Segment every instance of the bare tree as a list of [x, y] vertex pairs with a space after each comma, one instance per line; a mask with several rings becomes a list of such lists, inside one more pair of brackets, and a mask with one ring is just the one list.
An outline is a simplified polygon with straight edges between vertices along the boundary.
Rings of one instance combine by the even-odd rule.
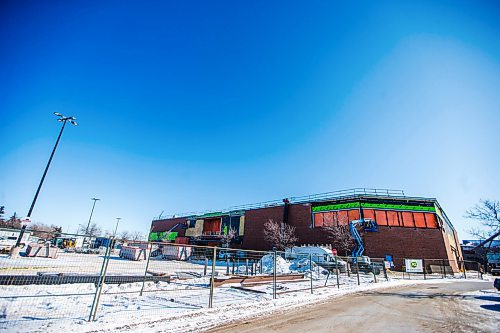
[[45, 239], [52, 239], [56, 237], [60, 237], [62, 232], [62, 227], [60, 227], [53, 225], [49, 225], [42, 223], [36, 223], [29, 225], [29, 230], [32, 232], [33, 236], [34, 236]]
[[236, 234], [236, 230], [234, 228], [230, 227], [227, 231], [227, 232], [221, 235], [221, 242], [224, 248], [225, 247], [229, 247], [231, 243], [235, 238], [237, 233]]
[[102, 229], [95, 223], [91, 223], [87, 231], [87, 226], [82, 224], [79, 225], [77, 233], [80, 234], [84, 235], [85, 234], [91, 237], [93, 237], [100, 236], [102, 233]]
[[482, 227], [477, 228], [471, 228], [470, 233], [478, 237], [482, 238], [486, 238], [496, 233], [500, 232], [500, 202], [495, 200], [485, 200], [481, 199], [474, 207], [466, 211], [465, 217], [469, 219], [477, 220], [481, 223]]
[[130, 234], [130, 239], [134, 241], [142, 241], [146, 238], [144, 236], [141, 232], [135, 231]]
[[271, 219], [269, 219], [264, 225], [264, 239], [274, 248], [279, 251], [283, 251], [287, 248], [293, 247], [298, 240], [295, 234], [295, 227], [285, 223], [281, 222], [277, 222]]
[[339, 253], [344, 253], [345, 257], [349, 255], [355, 245], [354, 240], [349, 230], [349, 226], [326, 226], [321, 229], [326, 233], [327, 238], [331, 241], [333, 247], [339, 251]]
[[129, 240], [131, 240], [131, 236], [130, 232], [129, 232], [125, 230], [125, 231], [120, 232], [116, 237], [116, 239], [122, 242]]

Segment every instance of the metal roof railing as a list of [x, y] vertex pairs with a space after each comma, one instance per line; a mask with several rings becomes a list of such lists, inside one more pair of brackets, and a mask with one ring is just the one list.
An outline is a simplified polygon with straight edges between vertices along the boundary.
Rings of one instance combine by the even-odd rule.
[[[303, 203], [324, 201], [357, 197], [366, 196], [377, 197], [408, 198], [405, 195], [403, 190], [381, 189], [363, 188], [352, 188], [354, 189], [341, 190], [311, 195], [290, 197], [288, 198], [290, 203], [294, 203], [296, 204]], [[284, 204], [282, 199], [280, 200], [274, 200], [261, 202], [257, 203], [232, 206], [226, 209], [201, 211], [179, 214], [175, 214], [174, 217], [196, 217], [216, 212], [220, 212], [223, 215], [235, 212], [263, 208], [280, 206]], [[152, 221], [165, 219], [165, 217], [155, 217]], [[426, 199], [424, 198], [413, 198], [416, 199]]]

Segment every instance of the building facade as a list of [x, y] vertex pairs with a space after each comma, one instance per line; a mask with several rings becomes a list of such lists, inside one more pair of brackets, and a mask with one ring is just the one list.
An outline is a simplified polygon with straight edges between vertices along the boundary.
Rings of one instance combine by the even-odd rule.
[[269, 220], [283, 222], [295, 227], [299, 245], [314, 244], [332, 244], [324, 227], [339, 226], [348, 227], [350, 221], [362, 219], [373, 219], [378, 227], [378, 232], [366, 232], [360, 231], [366, 255], [375, 258], [384, 258], [389, 255], [393, 257], [397, 265], [407, 258], [441, 259], [447, 261], [447, 265], [454, 266], [454, 270], [458, 269], [457, 262], [463, 259], [456, 231], [436, 199], [405, 196], [402, 191], [355, 189], [302, 197], [296, 197], [288, 199], [238, 207], [226, 211], [206, 213], [152, 221], [152, 233], [164, 232], [176, 225], [180, 236], [189, 237], [191, 243], [203, 245], [220, 245], [220, 241], [230, 228], [236, 230], [237, 237], [231, 247], [258, 250], [271, 250], [271, 245], [264, 240], [264, 223]]

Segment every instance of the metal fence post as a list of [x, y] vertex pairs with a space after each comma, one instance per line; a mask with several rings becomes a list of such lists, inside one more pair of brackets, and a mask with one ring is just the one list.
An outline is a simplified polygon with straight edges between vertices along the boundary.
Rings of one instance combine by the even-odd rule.
[[313, 271], [312, 258], [312, 254], [309, 254], [309, 260], [310, 276], [310, 291], [312, 295], [313, 293]]
[[464, 272], [464, 279], [467, 279], [465, 262], [466, 261], [462, 260], [462, 264]]
[[108, 246], [107, 246], [105, 255], [99, 276], [98, 281], [96, 288], [96, 291], [92, 305], [91, 310], [89, 317], [89, 321], [95, 321], [96, 316], [100, 298], [105, 280], [108, 265], [112, 246], [113, 244], [114, 238], [110, 236], [109, 241]]
[[377, 283], [377, 279], [376, 276], [373, 261], [371, 264], [372, 274], [373, 272], [374, 283]]
[[214, 285], [215, 267], [217, 257], [216, 256], [217, 251], [217, 247], [214, 247], [213, 249], [212, 268], [210, 284], [210, 289], [209, 304], [209, 308], [212, 308], [213, 303]]
[[277, 297], [276, 292], [277, 284], [276, 286], [277, 276], [277, 251], [274, 251], [273, 264], [273, 299], [276, 299]]
[[152, 250], [152, 243], [150, 243], [148, 247], [149, 249], [149, 255], [148, 255], [145, 269], [143, 279], [141, 290], [139, 296], [142, 296], [143, 294], [145, 283], [146, 278], [149, 266], [150, 259]]
[[443, 278], [446, 278], [445, 266], [444, 259], [441, 260], [443, 274]]
[[207, 273], [208, 259], [209, 258], [205, 257], [204, 273], [204, 277], [205, 275], [206, 277]]
[[383, 267], [384, 276], [386, 280], [387, 281], [388, 281], [388, 277], [387, 270], [385, 263], [385, 262], [384, 260]]
[[422, 259], [423, 270], [424, 280], [426, 280], [426, 270], [425, 259]]
[[[337, 258], [335, 255], [335, 262], [336, 276], [337, 286], [338, 290], [340, 288], [339, 285], [339, 271]], [[347, 270], [347, 267], [346, 268]]]
[[357, 280], [358, 286], [360, 285], [360, 281], [359, 270], [358, 258], [356, 256], [356, 268]]

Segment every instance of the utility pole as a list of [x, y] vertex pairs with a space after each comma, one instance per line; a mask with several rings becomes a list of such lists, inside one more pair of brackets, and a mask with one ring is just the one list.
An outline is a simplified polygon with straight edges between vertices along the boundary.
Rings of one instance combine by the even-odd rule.
[[[101, 200], [97, 198], [92, 198], [90, 199], [94, 201], [92, 207], [92, 208], [89, 219], [85, 232], [86, 237], [88, 234], [94, 209], [97, 201]], [[86, 239], [85, 237], [84, 244], [85, 244]]]
[[119, 223], [122, 218], [118, 217], [116, 218], [117, 220], [115, 230], [113, 236], [113, 237], [117, 237], [116, 236], [118, 225]]
[[[57, 121], [62, 122], [62, 126], [59, 134], [51, 154], [43, 174], [40, 182], [37, 189], [33, 200], [27, 215], [26, 217], [26, 221], [30, 221], [30, 218], [36, 202], [42, 186], [54, 155], [64, 130], [65, 126], [68, 121], [72, 124], [76, 126], [76, 118], [72, 116], [66, 117], [60, 114], [61, 113], [53, 112], [58, 117]], [[10, 256], [15, 258], [19, 252], [19, 247], [25, 232], [28, 223], [23, 223], [22, 227], [15, 246], [11, 249]]]

